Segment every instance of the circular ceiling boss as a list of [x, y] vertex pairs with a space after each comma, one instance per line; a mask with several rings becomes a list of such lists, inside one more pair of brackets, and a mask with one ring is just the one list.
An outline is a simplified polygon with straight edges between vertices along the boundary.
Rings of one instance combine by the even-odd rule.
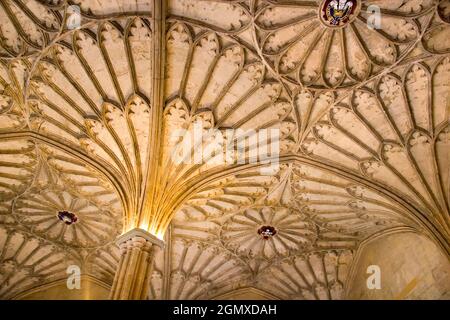
[[324, 0], [320, 7], [319, 14], [322, 22], [325, 26], [333, 28], [343, 27], [356, 18], [360, 10], [360, 5], [359, 1], [355, 0]]

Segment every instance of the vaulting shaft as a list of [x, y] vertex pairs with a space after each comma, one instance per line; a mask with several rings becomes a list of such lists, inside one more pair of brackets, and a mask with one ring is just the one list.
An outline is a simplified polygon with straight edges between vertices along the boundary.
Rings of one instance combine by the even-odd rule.
[[144, 230], [140, 229], [133, 229], [117, 239], [117, 244], [120, 248], [120, 258], [110, 295], [110, 298], [114, 300], [140, 300], [147, 299], [150, 279], [153, 267], [153, 262], [155, 251], [163, 247], [163, 242]]

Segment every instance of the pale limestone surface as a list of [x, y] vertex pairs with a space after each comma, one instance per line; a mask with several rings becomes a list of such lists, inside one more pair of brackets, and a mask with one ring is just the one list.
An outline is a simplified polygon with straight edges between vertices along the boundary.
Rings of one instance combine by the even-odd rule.
[[[442, 251], [431, 241], [425, 237], [414, 233], [409, 232], [395, 234], [374, 240], [363, 247], [357, 262], [359, 267], [355, 275], [355, 280], [348, 290], [350, 299], [450, 299], [450, 270], [448, 266], [449, 260]], [[380, 267], [381, 275], [381, 290], [369, 290], [365, 284], [367, 266], [375, 264]]]
[[[260, 297], [286, 299], [346, 299], [350, 268], [362, 268], [354, 258], [362, 241], [404, 227], [431, 238], [448, 260], [450, 249], [450, 158], [450, 4], [448, 0], [372, 1], [382, 9], [382, 30], [369, 30], [365, 24], [367, 7], [358, 0], [355, 15], [345, 27], [331, 28], [319, 16], [322, 1], [230, 1], [168, 0], [166, 18], [156, 26], [152, 1], [80, 1], [82, 28], [69, 30], [64, 23], [66, 0], [6, 1], [0, 12], [0, 299], [25, 296], [28, 291], [64, 278], [67, 265], [75, 264], [106, 287], [111, 287], [120, 255], [114, 239], [134, 226], [145, 228], [166, 240], [166, 248], [157, 254], [149, 292], [152, 299]], [[171, 154], [178, 151], [170, 134], [179, 128], [192, 132], [197, 120], [201, 120], [203, 134], [213, 127], [223, 134], [228, 129], [281, 129], [280, 167], [272, 176], [262, 175], [256, 165], [175, 164]], [[436, 281], [449, 282], [428, 276], [410, 298], [449, 298]], [[450, 267], [437, 254], [429, 253], [417, 265], [404, 256], [405, 266], [413, 271]], [[75, 211], [80, 222], [67, 227], [55, 217], [59, 210]], [[274, 225], [278, 234], [265, 241], [256, 232], [263, 225]], [[361, 278], [352, 294], [364, 299]], [[400, 239], [392, 254], [409, 241]], [[411, 245], [411, 256], [419, 255], [421, 250]], [[162, 40], [160, 54], [151, 50]], [[166, 29], [163, 37], [155, 32], [162, 26]]]

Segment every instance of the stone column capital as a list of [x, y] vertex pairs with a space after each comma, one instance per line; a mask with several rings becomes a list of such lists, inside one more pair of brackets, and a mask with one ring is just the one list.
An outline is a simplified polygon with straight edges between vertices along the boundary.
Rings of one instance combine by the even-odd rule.
[[129, 244], [140, 247], [141, 243], [143, 247], [147, 243], [151, 245], [155, 245], [163, 249], [165, 245], [163, 240], [158, 238], [152, 234], [144, 230], [139, 228], [135, 228], [119, 236], [116, 240], [116, 244], [121, 248], [125, 247]]

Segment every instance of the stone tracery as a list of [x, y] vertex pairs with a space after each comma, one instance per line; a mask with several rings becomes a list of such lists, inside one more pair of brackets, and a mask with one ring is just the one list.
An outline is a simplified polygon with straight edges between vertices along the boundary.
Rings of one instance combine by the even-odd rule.
[[[362, 240], [393, 227], [407, 226], [432, 235], [448, 253], [450, 232], [448, 176], [449, 122], [449, 48], [448, 5], [446, 1], [374, 1], [386, 16], [381, 30], [368, 30], [364, 26], [368, 17], [365, 0], [347, 23], [339, 29], [325, 27], [318, 16], [322, 1], [215, 1], [168, 0], [165, 52], [163, 104], [155, 106], [152, 62], [155, 31], [151, 1], [138, 1], [127, 6], [115, 0], [102, 7], [91, 1], [31, 1], [1, 1], [0, 80], [0, 221], [4, 232], [1, 265], [2, 273], [0, 297], [7, 298], [64, 274], [39, 274], [39, 260], [30, 266], [20, 258], [21, 249], [58, 264], [61, 255], [69, 255], [90, 274], [112, 286], [120, 255], [113, 239], [132, 227], [143, 227], [162, 236], [167, 228], [165, 252], [156, 253], [150, 288], [150, 298], [212, 298], [241, 287], [252, 286], [279, 298], [324, 299], [343, 298], [343, 289], [353, 254]], [[199, 118], [205, 130], [280, 128], [281, 132], [281, 167], [274, 176], [260, 175], [257, 165], [176, 164], [171, 157], [174, 148], [169, 135], [178, 128], [190, 130]], [[65, 28], [66, 6], [70, 4], [81, 5], [82, 28], [73, 30]], [[68, 227], [57, 223], [57, 210], [75, 210], [81, 222]], [[257, 235], [258, 227], [273, 224], [278, 234], [265, 242]], [[47, 243], [56, 249], [45, 254], [28, 248], [25, 241]], [[30, 280], [9, 280], [18, 270], [25, 270]], [[159, 144], [154, 142], [156, 121], [160, 126]], [[152, 165], [151, 153], [160, 158], [157, 170]], [[159, 172], [157, 178], [148, 179], [150, 170]], [[155, 119], [156, 108], [163, 110]]]

